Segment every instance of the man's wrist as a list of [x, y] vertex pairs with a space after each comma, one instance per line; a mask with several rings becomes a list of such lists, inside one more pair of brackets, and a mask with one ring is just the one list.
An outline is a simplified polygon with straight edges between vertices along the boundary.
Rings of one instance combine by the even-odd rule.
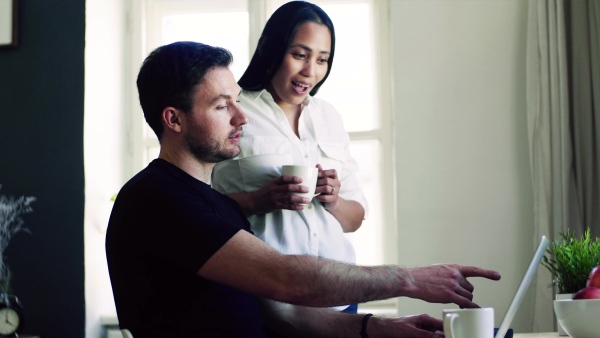
[[[385, 334], [387, 326], [389, 329], [389, 318], [380, 317], [374, 316], [370, 316], [367, 322], [366, 328], [366, 333], [368, 338], [388, 337]], [[388, 322], [386, 326], [386, 321]]]
[[360, 334], [361, 338], [369, 338], [367, 327], [369, 320], [373, 315], [370, 313], [368, 313], [363, 316], [361, 324], [361, 329]]

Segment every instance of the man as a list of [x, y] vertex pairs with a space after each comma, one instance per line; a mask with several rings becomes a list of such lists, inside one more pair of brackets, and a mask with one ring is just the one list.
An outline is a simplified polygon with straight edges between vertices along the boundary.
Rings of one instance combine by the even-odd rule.
[[[497, 280], [501, 277], [496, 271], [453, 265], [441, 265], [413, 268], [394, 266], [365, 267], [348, 265], [308, 256], [289, 256], [280, 254], [252, 235], [248, 223], [239, 207], [234, 201], [210, 188], [208, 182], [215, 162], [234, 157], [239, 153], [238, 142], [247, 119], [236, 102], [240, 89], [228, 67], [233, 58], [226, 50], [192, 42], [177, 42], [154, 50], [144, 61], [137, 79], [140, 101], [147, 122], [158, 136], [161, 146], [159, 157], [129, 181], [118, 194], [109, 222], [106, 241], [107, 258], [120, 327], [129, 329], [135, 338], [188, 337], [264, 337], [256, 296], [302, 306], [290, 306], [286, 311], [299, 321], [303, 321], [300, 336], [385, 337], [436, 337], [433, 332], [442, 330], [442, 322], [426, 315], [391, 319], [341, 313], [325, 308], [318, 308], [403, 296], [441, 303], [455, 303], [462, 307], [477, 307], [472, 301], [473, 286], [465, 278], [476, 276]], [[292, 176], [282, 179], [295, 183], [289, 188], [299, 187]]]

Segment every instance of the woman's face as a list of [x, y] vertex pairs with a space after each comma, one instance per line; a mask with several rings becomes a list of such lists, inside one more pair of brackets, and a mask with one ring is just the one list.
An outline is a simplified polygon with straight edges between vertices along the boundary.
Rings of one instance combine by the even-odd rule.
[[323, 79], [328, 69], [328, 61], [331, 50], [331, 37], [329, 29], [324, 25], [312, 22], [307, 22], [298, 27], [298, 29], [284, 57], [281, 65], [270, 82], [270, 87], [266, 89], [272, 94], [276, 103], [285, 111], [285, 108], [292, 108], [302, 103], [313, 87]]

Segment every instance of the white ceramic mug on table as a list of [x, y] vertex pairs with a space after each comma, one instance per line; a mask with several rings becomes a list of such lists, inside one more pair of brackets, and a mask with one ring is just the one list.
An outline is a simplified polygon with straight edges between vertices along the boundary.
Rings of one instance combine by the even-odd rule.
[[444, 332], [447, 338], [494, 338], [494, 312], [493, 308], [473, 308], [469, 309], [447, 309], [443, 311]]
[[293, 192], [292, 194], [309, 199], [309, 203], [315, 195], [315, 191], [318, 177], [318, 168], [316, 167], [293, 165], [284, 165], [282, 168], [282, 175], [287, 175], [300, 177], [303, 181], [299, 185], [305, 186], [310, 190], [306, 193]]

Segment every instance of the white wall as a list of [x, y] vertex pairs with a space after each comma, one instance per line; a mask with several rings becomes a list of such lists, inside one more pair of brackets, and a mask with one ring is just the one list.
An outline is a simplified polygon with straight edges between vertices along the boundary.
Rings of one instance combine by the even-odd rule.
[[[475, 265], [500, 271], [503, 276], [500, 282], [471, 279], [476, 288], [475, 300], [479, 305], [495, 308], [496, 326], [500, 322], [534, 251], [532, 199], [527, 140], [525, 89], [525, 61], [527, 2], [520, 0], [449, 0], [408, 1], [391, 1], [392, 32], [394, 69], [394, 122], [399, 236], [398, 240], [399, 262], [408, 266], [447, 262]], [[419, 301], [401, 299], [398, 306], [400, 314], [427, 313], [440, 318], [442, 309], [457, 306], [425, 304]], [[529, 332], [532, 306], [530, 291], [512, 325], [516, 332]]]
[[123, 120], [130, 79], [124, 74], [129, 74], [126, 63], [126, 19], [124, 7], [127, 2], [120, 0], [87, 0], [86, 3], [85, 96], [84, 143], [85, 174], [86, 184], [85, 193], [86, 199], [85, 222], [85, 286], [86, 308], [86, 337], [95, 338], [104, 337], [99, 317], [107, 315], [116, 316], [116, 312], [108, 272], [104, 246], [105, 230], [112, 205], [110, 199], [118, 190], [124, 181], [120, 161], [124, 157]]
[[[504, 275], [501, 281], [471, 280], [476, 287], [475, 299], [480, 305], [495, 307], [498, 325], [533, 253], [532, 198], [527, 145], [525, 106], [525, 57], [527, 2], [520, 0], [390, 0], [391, 9], [395, 118], [397, 193], [399, 237], [398, 241], [399, 263], [410, 266], [446, 262], [477, 265], [498, 270]], [[110, 198], [125, 180], [115, 161], [123, 157], [124, 141], [120, 139], [126, 95], [132, 95], [127, 84], [134, 80], [124, 77], [131, 67], [126, 64], [126, 11], [123, 7], [130, 1], [112, 0], [86, 0], [86, 96], [85, 145], [86, 187], [85, 241], [87, 338], [101, 338], [100, 316], [116, 315], [106, 265], [102, 227], [106, 225]], [[441, 309], [454, 306], [429, 304], [411, 299], [400, 299], [399, 314], [427, 313], [440, 318]], [[529, 292], [512, 326], [518, 332], [529, 332], [532, 306]]]

